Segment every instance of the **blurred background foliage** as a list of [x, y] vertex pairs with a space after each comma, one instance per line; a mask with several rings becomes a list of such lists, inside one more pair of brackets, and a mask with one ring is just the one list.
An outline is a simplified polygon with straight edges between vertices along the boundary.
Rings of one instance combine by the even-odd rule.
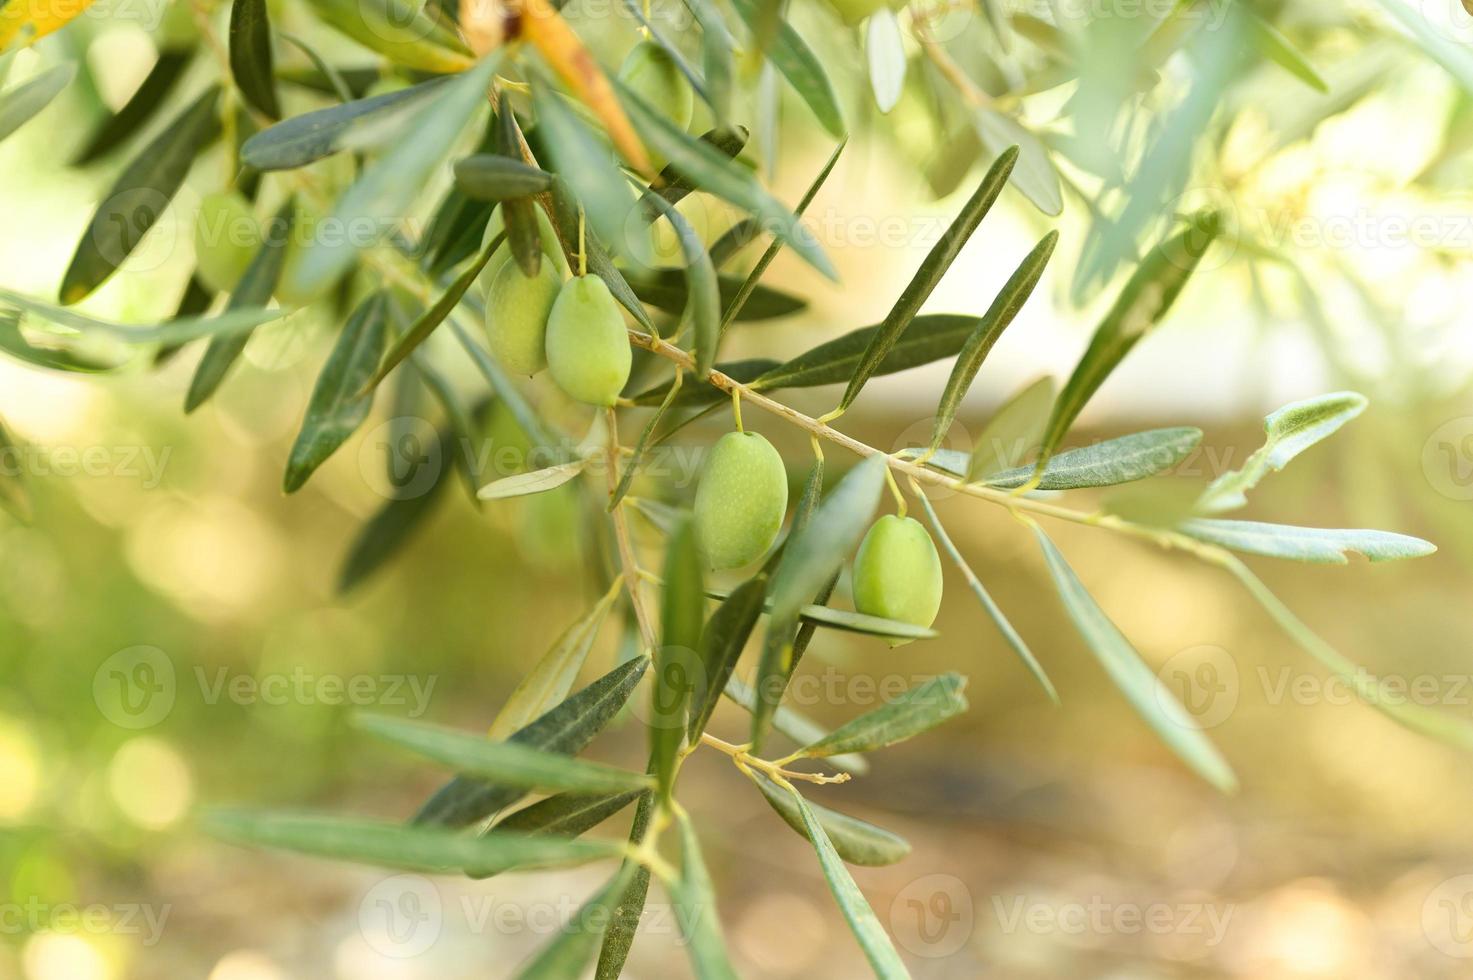
[[[818, 3], [794, 3], [790, 18], [832, 69], [856, 138], [808, 215], [843, 274], [833, 286], [785, 255], [768, 281], [812, 300], [803, 315], [740, 328], [731, 355], [780, 357], [882, 317], [986, 160], [971, 115], [1016, 110], [1059, 174], [1062, 216], [1055, 220], [1013, 192], [964, 253], [928, 308], [978, 313], [1037, 235], [1058, 226], [1064, 242], [1039, 294], [984, 368], [951, 441], [963, 449], [1001, 401], [1036, 376], [1067, 373], [1119, 279], [1111, 275], [1177, 213], [1215, 205], [1231, 228], [1172, 316], [1101, 392], [1072, 443], [1165, 424], [1204, 427], [1207, 449], [1164, 481], [1205, 481], [1258, 446], [1261, 415], [1286, 401], [1346, 386], [1372, 398], [1366, 416], [1275, 481], [1251, 517], [1306, 525], [1387, 527], [1435, 540], [1437, 556], [1401, 566], [1326, 568], [1255, 563], [1268, 582], [1341, 650], [1384, 677], [1435, 678], [1444, 711], [1470, 714], [1468, 594], [1473, 587], [1473, 344], [1468, 331], [1473, 20], [1455, 2], [1406, 5], [1432, 32], [1413, 38], [1383, 4], [1252, 4], [1314, 67], [1305, 79], [1270, 57], [1236, 58], [1256, 28], [1198, 32], [1148, 58], [1152, 4], [997, 3], [934, 10], [905, 42], [913, 61], [900, 106], [888, 117], [873, 110], [856, 33]], [[179, 411], [193, 358], [89, 379], [0, 362], [0, 413], [23, 445], [34, 519], [0, 527], [0, 902], [47, 907], [142, 904], [170, 915], [157, 945], [129, 932], [1, 922], [0, 975], [38, 980], [503, 977], [542, 939], [526, 929], [477, 934], [453, 914], [431, 955], [403, 961], [376, 954], [357, 924], [369, 873], [213, 846], [189, 832], [196, 804], [243, 801], [407, 815], [437, 776], [349, 732], [343, 694], [235, 695], [214, 686], [274, 678], [369, 678], [373, 706], [409, 711], [420, 684], [425, 718], [472, 729], [484, 724], [530, 664], [592, 601], [580, 571], [588, 554], [575, 489], [477, 507], [454, 480], [398, 559], [345, 596], [335, 586], [357, 528], [380, 508], [387, 397], [361, 436], [290, 501], [280, 496], [280, 470], [335, 323], [312, 309], [258, 331], [221, 396], [188, 420]], [[866, 696], [855, 680], [958, 670], [971, 676], [969, 715], [880, 759], [872, 775], [819, 795], [907, 836], [917, 853], [898, 867], [855, 872], [882, 917], [917, 879], [941, 870], [966, 883], [975, 916], [959, 951], [910, 960], [918, 977], [1455, 977], [1466, 968], [1429, 938], [1424, 913], [1442, 881], [1472, 872], [1467, 759], [1405, 733], [1363, 706], [1274, 695], [1282, 679], [1322, 676], [1224, 576], [1175, 556], [1071, 526], [1056, 533], [1088, 585], [1153, 665], [1205, 647], [1225, 650], [1240, 675], [1235, 710], [1212, 732], [1244, 783], [1238, 798], [1222, 799], [1187, 774], [1120, 700], [1066, 623], [1026, 530], [975, 500], [939, 503], [959, 544], [1058, 682], [1064, 707], [1052, 709], [950, 573], [939, 641], [891, 650], [878, 640], [827, 632], [803, 666], [822, 692], [804, 710], [830, 722], [853, 715]], [[0, 282], [17, 290], [53, 296], [80, 230], [118, 163], [65, 167], [100, 118], [121, 105], [172, 36], [192, 30], [186, 10], [119, 5], [16, 55], [11, 84], [62, 58], [80, 58], [87, 71], [40, 119], [0, 146]], [[691, 765], [685, 800], [700, 817], [738, 965], [749, 976], [854, 977], [864, 967], [801, 841], [720, 762]], [[171, 312], [189, 272], [193, 202], [228, 178], [223, 160], [205, 159], [143, 252], [88, 303], [96, 313], [139, 321]], [[1097, 896], [1114, 905], [1201, 902], [1234, 911], [1221, 943], [1196, 934], [1006, 930], [1000, 910], [1018, 896], [1053, 908]], [[882, 449], [923, 442], [945, 366], [874, 381], [843, 428]], [[145, 729], [122, 728], [101, 709], [94, 684], [111, 656], [143, 645], [163, 652], [178, 686], [167, 714]], [[776, 152], [772, 186], [793, 202], [833, 148], [796, 101], [784, 106], [780, 146], [753, 142], [754, 166]], [[442, 887], [445, 903], [475, 893], [525, 907], [594, 888], [588, 871]], [[605, 63], [616, 65], [636, 34], [631, 20], [577, 0], [567, 10]], [[633, 976], [685, 975], [685, 957], [658, 930], [635, 945]], [[272, 15], [331, 55], [374, 61], [289, 2]], [[629, 724], [596, 745], [596, 755], [639, 766], [641, 729]], [[623, 624], [610, 619], [588, 664], [590, 678], [621, 654]], [[800, 460], [807, 440], [760, 416], [747, 421]], [[719, 415], [675, 438], [688, 455], [728, 428]], [[490, 447], [518, 446], [516, 429], [495, 409], [482, 432]], [[642, 479], [639, 494], [684, 494], [677, 451], [673, 476]], [[450, 347], [431, 351], [471, 398], [475, 382]], [[691, 201], [691, 219], [713, 236], [731, 217]], [[791, 399], [817, 415], [833, 398], [823, 390]], [[288, 89], [290, 114], [320, 104], [320, 96]], [[1194, 5], [1210, 21], [1234, 4]]]

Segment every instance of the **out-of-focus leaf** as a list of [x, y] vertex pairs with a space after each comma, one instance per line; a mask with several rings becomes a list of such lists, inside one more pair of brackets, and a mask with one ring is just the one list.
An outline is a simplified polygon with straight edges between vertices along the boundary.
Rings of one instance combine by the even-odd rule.
[[1023, 388], [996, 411], [978, 436], [965, 476], [969, 482], [985, 481], [1006, 470], [1022, 464], [1038, 449], [1056, 393], [1055, 383], [1051, 377], [1044, 377]]
[[319, 375], [309, 402], [304, 422], [290, 453], [284, 480], [284, 491], [289, 494], [301, 488], [315, 471], [354, 433], [367, 417], [372, 407], [372, 394], [363, 394], [363, 387], [378, 365], [387, 339], [388, 308], [385, 293], [375, 292], [363, 301], [350, 317]]
[[51, 67], [12, 89], [0, 94], [0, 140], [4, 140], [48, 105], [67, 87], [76, 75], [76, 64], [66, 63]]
[[16, 359], [34, 366], [54, 370], [82, 373], [100, 373], [115, 370], [122, 366], [122, 362], [105, 360], [77, 352], [68, 345], [68, 338], [56, 337], [52, 345], [37, 345], [25, 336], [20, 328], [20, 316], [17, 310], [0, 310], [0, 350]]
[[968, 706], [964, 693], [967, 680], [954, 672], [936, 677], [910, 688], [894, 700], [847, 723], [824, 738], [803, 748], [800, 755], [811, 758], [870, 751], [899, 743], [931, 729], [964, 712]]
[[[629, 277], [628, 281], [631, 288], [641, 301], [663, 312], [678, 316], [685, 308], [690, 294], [684, 271], [677, 269], [660, 269], [649, 275]], [[753, 322], [780, 318], [801, 313], [808, 308], [807, 300], [771, 287], [757, 286], [737, 317], [738, 321]], [[721, 307], [727, 308], [742, 289], [743, 281], [723, 275], [718, 280]]]
[[660, 793], [668, 799], [672, 790], [678, 753], [689, 723], [694, 684], [700, 669], [697, 650], [701, 646], [703, 625], [705, 621], [704, 566], [693, 522], [686, 518], [670, 538], [665, 559], [660, 646], [655, 656], [655, 676], [651, 691], [651, 707], [648, 725], [651, 744], [651, 764], [658, 778]]
[[454, 29], [437, 19], [430, 9], [416, 6], [409, 0], [309, 0], [308, 5], [321, 20], [371, 50], [383, 55], [395, 64], [408, 68], [437, 73], [463, 72], [471, 68], [475, 60]]
[[1203, 779], [1225, 794], [1236, 790], [1237, 780], [1227, 762], [1203, 732], [1196, 720], [1178, 701], [1155, 671], [1145, 662], [1091, 597], [1057, 548], [1041, 529], [1035, 528], [1047, 564], [1070, 618], [1113, 681], [1137, 712], [1176, 754]]
[[[1201, 443], [1202, 431], [1194, 428], [1180, 427], [1133, 434], [1058, 454], [1050, 459], [1038, 484], [1037, 489], [1056, 491], [1114, 486], [1138, 481], [1163, 473], [1189, 457]], [[1035, 467], [1024, 465], [999, 473], [983, 481], [986, 485], [1003, 489], [1016, 489], [1028, 484], [1035, 473]], [[958, 476], [964, 476], [970, 461], [964, 454], [942, 450], [936, 453], [927, 464]]]
[[1245, 7], [1246, 19], [1255, 48], [1265, 57], [1274, 62], [1320, 93], [1329, 93], [1329, 86], [1304, 54], [1270, 22], [1250, 7]]
[[845, 867], [842, 859], [810, 805], [794, 790], [791, 794], [802, 819], [805, 832], [815, 847], [822, 870], [839, 907], [865, 954], [877, 978], [881, 980], [896, 980], [910, 976], [879, 920]]
[[986, 151], [992, 154], [1001, 154], [1011, 147], [1018, 148], [1017, 166], [1012, 170], [1011, 179], [1019, 191], [1043, 213], [1052, 217], [1063, 213], [1063, 200], [1058, 173], [1051, 162], [1048, 150], [1036, 136], [1010, 116], [989, 108], [978, 108], [972, 118], [980, 141]]
[[1039, 281], [1057, 243], [1058, 233], [1051, 230], [1023, 261], [998, 295], [961, 350], [940, 400], [929, 449], [936, 450], [943, 442], [959, 407], [983, 362], [997, 341], [1019, 313]]
[[866, 49], [871, 87], [877, 106], [882, 113], [887, 114], [895, 108], [903, 93], [907, 63], [899, 21], [889, 8], [883, 7], [868, 18], [866, 26]]
[[[808, 106], [823, 127], [836, 139], [844, 137], [846, 129], [840, 106], [831, 82], [818, 58], [795, 30], [784, 20], [778, 20], [776, 32], [766, 53], [771, 62]], [[752, 0], [733, 0], [733, 6], [752, 32], [757, 32], [761, 14], [757, 3]]]
[[[811, 387], [844, 382], [850, 378], [885, 325], [881, 325], [856, 330], [820, 345], [757, 377], [751, 383], [756, 390], [769, 391], [785, 388]], [[979, 317], [950, 314], [919, 315], [872, 372], [872, 376], [888, 375], [954, 356], [960, 351], [981, 321]]]
[[[848, 815], [810, 803], [809, 807], [829, 838], [839, 856], [847, 863], [863, 866], [880, 867], [897, 863], [909, 855], [912, 847], [906, 840], [888, 831]], [[782, 820], [800, 835], [807, 836], [801, 812], [792, 794], [776, 785], [766, 776], [755, 770], [749, 770], [747, 774]]]
[[[1466, 90], [1473, 93], [1473, 52], [1464, 44], [1459, 43], [1442, 28], [1433, 24], [1428, 18], [1424, 9], [1402, 0], [1378, 0], [1379, 5], [1404, 29], [1430, 57], [1440, 65]], [[1455, 13], [1451, 16], [1462, 16]]]
[[700, 667], [695, 678], [697, 685], [692, 696], [692, 708], [687, 734], [690, 743], [696, 743], [704, 731], [762, 611], [768, 582], [767, 574], [759, 574], [741, 585], [726, 598], [707, 622], [702, 632], [698, 651]]
[[[677, 204], [693, 191], [699, 189], [693, 179], [672, 165], [667, 165], [656, 179], [650, 182], [646, 196], [657, 194], [671, 204]], [[723, 126], [705, 133], [700, 138], [724, 155], [733, 159], [739, 156], [746, 145], [750, 132], [741, 126]], [[654, 203], [646, 201], [646, 216], [651, 221], [657, 220], [661, 212]]]
[[620, 855], [622, 845], [602, 841], [561, 839], [547, 836], [489, 835], [473, 837], [437, 830], [362, 820], [319, 816], [228, 810], [208, 813], [203, 820], [204, 829], [214, 837], [241, 845], [266, 847], [337, 860], [412, 871], [443, 873], [492, 864], [508, 868], [549, 868], [583, 864]]
[[454, 167], [457, 186], [471, 198], [486, 201], [500, 201], [527, 197], [547, 191], [551, 187], [552, 175], [538, 168], [509, 157], [493, 154], [476, 154], [457, 161]]
[[196, 99], [138, 154], [103, 196], [82, 237], [64, 277], [60, 292], [62, 304], [71, 305], [86, 297], [111, 276], [157, 222], [182, 183], [196, 157], [219, 136], [220, 126], [216, 112], [221, 90], [214, 85]]
[[767, 593], [772, 607], [755, 685], [758, 699], [753, 718], [751, 743], [759, 747], [791, 674], [793, 631], [797, 627], [800, 610], [822, 591], [860, 541], [878, 505], [884, 482], [886, 460], [879, 455], [866, 458], [845, 476], [817, 508], [808, 524], [788, 541]]
[[698, 380], [704, 381], [709, 374], [716, 355], [720, 327], [721, 303], [717, 274], [701, 238], [687, 220], [668, 202], [656, 195], [652, 199], [674, 229], [686, 262], [683, 273], [687, 286], [687, 303], [682, 313], [682, 323], [689, 321], [692, 327], [692, 351]]
[[1223, 474], [1209, 486], [1198, 503], [1199, 510], [1208, 513], [1229, 511], [1247, 505], [1246, 495], [1267, 475], [1281, 470], [1300, 454], [1333, 434], [1364, 411], [1368, 404], [1364, 396], [1354, 392], [1339, 392], [1289, 404], [1270, 415], [1265, 420], [1266, 442], [1247, 461], [1243, 468]]
[[310, 112], [284, 120], [252, 136], [242, 147], [242, 160], [256, 169], [267, 172], [300, 168], [341, 151], [374, 149], [402, 133], [412, 121], [424, 113], [427, 100], [444, 91], [447, 79], [434, 78], [411, 87]]
[[275, 86], [270, 20], [266, 0], [233, 0], [228, 31], [229, 59], [232, 76], [239, 91], [248, 103], [270, 118], [279, 119], [281, 114]]
[[700, 850], [699, 843], [693, 823], [684, 811], [676, 811], [681, 847], [681, 867], [678, 875], [667, 882], [678, 913], [677, 917], [687, 944], [694, 974], [702, 980], [736, 980], [736, 974], [731, 965], [722, 936], [714, 889]]
[[846, 410], [909, 328], [919, 311], [956, 259], [965, 245], [997, 199], [1011, 174], [1018, 155], [1016, 147], [1005, 151], [993, 165], [971, 198], [963, 207], [946, 232], [934, 246], [879, 328], [875, 332], [857, 364], [841, 399], [839, 409]]
[[730, 119], [736, 72], [733, 54], [736, 44], [721, 12], [712, 0], [690, 0], [688, 6], [701, 27], [703, 64], [713, 115], [720, 123]]
[[1392, 561], [1423, 557], [1436, 552], [1436, 546], [1422, 539], [1400, 534], [1376, 530], [1310, 528], [1242, 521], [1206, 519], [1191, 519], [1179, 525], [1178, 530], [1195, 538], [1240, 552], [1317, 564], [1346, 564], [1351, 553], [1363, 555], [1372, 562]]
[[73, 160], [73, 166], [85, 166], [99, 159], [143, 129], [163, 105], [194, 57], [194, 48], [166, 48], [160, 51], [153, 66], [129, 99], [117, 112], [109, 115], [96, 129]]
[[98, 319], [5, 289], [0, 288], [0, 310], [11, 309], [21, 311], [67, 330], [83, 334], [95, 334], [128, 343], [155, 343], [172, 344], [202, 338], [243, 332], [280, 318], [285, 313], [260, 307], [231, 309], [217, 316], [185, 316], [151, 325], [120, 324]]
[[[629, 883], [620, 896], [604, 935], [595, 972], [595, 980], [617, 980], [621, 976], [644, 912], [650, 877], [648, 868], [627, 857], [621, 870], [632, 873]], [[631, 827], [629, 845], [636, 848], [643, 844], [654, 810], [654, 793], [646, 793], [641, 796]]]
[[[627, 701], [649, 664], [648, 658], [638, 657], [618, 666], [511, 736], [507, 741], [545, 752], [576, 755], [609, 723]], [[461, 827], [485, 818], [522, 797], [523, 788], [458, 777], [435, 794], [413, 819], [416, 824]]]

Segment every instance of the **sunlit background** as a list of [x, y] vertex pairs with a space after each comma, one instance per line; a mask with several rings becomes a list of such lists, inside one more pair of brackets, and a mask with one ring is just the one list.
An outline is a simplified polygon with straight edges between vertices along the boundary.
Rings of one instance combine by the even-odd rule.
[[[0, 974], [27, 980], [351, 980], [509, 977], [607, 877], [602, 867], [468, 882], [386, 874], [218, 845], [191, 830], [199, 806], [242, 802], [405, 818], [444, 776], [350, 730], [360, 707], [475, 729], [485, 726], [526, 668], [593, 602], [575, 490], [477, 506], [456, 477], [398, 558], [344, 597], [335, 584], [355, 533], [381, 507], [389, 399], [299, 495], [282, 497], [281, 470], [336, 324], [314, 311], [259, 329], [219, 396], [187, 419], [181, 408], [197, 353], [96, 377], [46, 372], [0, 359], [0, 415], [22, 445], [34, 520], [0, 519]], [[844, 632], [820, 632], [794, 688], [800, 709], [831, 724], [875, 705], [872, 681], [962, 671], [972, 710], [938, 731], [874, 757], [872, 774], [812, 796], [906, 836], [911, 858], [854, 874], [917, 977], [1460, 977], [1473, 961], [1473, 788], [1467, 757], [1409, 734], [1346, 695], [1221, 572], [1098, 530], [1049, 526], [1094, 595], [1151, 664], [1207, 697], [1203, 723], [1241, 777], [1241, 793], [1226, 799], [1193, 777], [1130, 710], [1068, 623], [1027, 528], [984, 501], [940, 496], [937, 505], [961, 548], [1057, 682], [1063, 705], [1052, 707], [949, 567], [939, 640], [898, 648]], [[1106, 385], [1070, 438], [1071, 444], [1167, 424], [1204, 428], [1204, 451], [1158, 482], [1206, 482], [1260, 445], [1262, 416], [1289, 401], [1348, 387], [1371, 397], [1367, 414], [1259, 489], [1246, 516], [1290, 524], [1398, 529], [1438, 543], [1436, 556], [1400, 565], [1303, 566], [1252, 560], [1262, 577], [1343, 654], [1448, 713], [1472, 719], [1473, 343], [1465, 315], [1473, 279], [1467, 89], [1377, 7], [1298, 2], [1274, 21], [1309, 53], [1331, 88], [1322, 96], [1266, 61], [1233, 82], [1179, 208], [1225, 207], [1236, 233], [1215, 248], [1170, 318]], [[768, 281], [813, 300], [803, 315], [740, 328], [729, 355], [783, 357], [882, 317], [981, 173], [931, 182], [944, 141], [925, 113], [921, 62], [893, 118], [872, 111], [853, 32], [807, 0], [791, 16], [834, 70], [856, 137], [808, 214], [843, 273], [835, 286], [783, 255]], [[0, 150], [0, 287], [52, 298], [83, 226], [122, 161], [76, 170], [63, 165], [104, 111], [118, 108], [146, 72], [164, 25], [118, 14], [86, 17], [14, 60], [9, 85], [60, 59], [85, 56], [90, 72]], [[732, 953], [744, 977], [853, 978], [867, 971], [807, 846], [718, 753], [698, 752], [687, 767], [680, 795], [700, 826]], [[1002, 401], [1038, 376], [1067, 376], [1120, 282], [1077, 304], [1069, 293], [1102, 179], [1060, 160], [1072, 190], [1055, 220], [1010, 190], [927, 307], [979, 314], [1035, 239], [1057, 227], [1063, 241], [1042, 288], [984, 366], [951, 437], [964, 450]], [[170, 315], [190, 269], [194, 206], [228, 176], [209, 155], [138, 255], [84, 309], [135, 323]], [[840, 428], [886, 451], [925, 441], [946, 363], [874, 381]], [[794, 202], [833, 149], [796, 99], [786, 104], [777, 196]], [[628, 975], [685, 976], [690, 968], [658, 886]], [[1074, 127], [1073, 82], [1024, 100], [1027, 121], [1061, 148]], [[948, 44], [1021, 73], [1032, 49], [1022, 33], [1000, 54], [980, 10]], [[593, 745], [593, 757], [642, 767], [642, 726], [627, 717]], [[1418, 4], [1456, 55], [1473, 43], [1473, 22], [1456, 2]], [[808, 437], [750, 409], [745, 421], [781, 447], [800, 480]], [[620, 655], [624, 621], [607, 621], [584, 674], [597, 677]], [[1177, 103], [1188, 70], [1173, 60], [1144, 108], [1164, 113]], [[281, 20], [338, 53], [355, 51], [289, 2]], [[117, 710], [117, 678], [141, 680], [157, 695], [142, 714]], [[595, 45], [614, 64], [635, 35], [619, 17]], [[677, 436], [692, 451], [730, 427], [720, 413]], [[471, 399], [478, 380], [439, 336], [436, 352]], [[516, 428], [496, 409], [483, 431], [490, 446], [518, 446]], [[783, 398], [814, 416], [832, 407], [836, 392], [823, 388]], [[649, 497], [690, 493], [677, 472], [636, 484]], [[1292, 255], [1318, 294], [1313, 310], [1273, 251]], [[711, 730], [740, 742], [746, 717], [723, 705]], [[707, 228], [730, 220], [691, 201], [686, 210]], [[534, 401], [551, 398], [542, 377], [526, 386]], [[597, 833], [623, 836], [627, 814]], [[1047, 2], [1017, 9], [1047, 19]]]

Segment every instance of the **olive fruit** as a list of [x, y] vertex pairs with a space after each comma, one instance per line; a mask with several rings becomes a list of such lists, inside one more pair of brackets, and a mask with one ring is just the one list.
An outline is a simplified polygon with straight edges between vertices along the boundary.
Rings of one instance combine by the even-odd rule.
[[694, 112], [694, 93], [688, 80], [665, 49], [653, 41], [646, 40], [637, 43], [624, 60], [618, 74], [619, 79], [663, 117], [682, 130], [690, 127]]
[[551, 262], [544, 261], [537, 276], [527, 277], [515, 262], [506, 262], [491, 285], [486, 298], [486, 325], [490, 348], [502, 365], [516, 374], [534, 375], [546, 366], [546, 335], [549, 318], [563, 285]]
[[[929, 627], [934, 621], [941, 604], [943, 585], [942, 569], [936, 547], [926, 529], [915, 519], [886, 514], [873, 525], [860, 545], [853, 567], [852, 585], [855, 608], [862, 613], [922, 627]], [[898, 639], [889, 644], [895, 647], [911, 641]]]
[[261, 245], [262, 238], [260, 225], [250, 205], [242, 195], [233, 191], [209, 193], [202, 199], [196, 221], [194, 237], [198, 274], [204, 283], [216, 292], [230, 292], [234, 290]]
[[700, 545], [712, 569], [730, 569], [746, 566], [768, 552], [780, 531], [788, 502], [788, 482], [783, 460], [766, 438], [754, 433], [732, 432], [721, 438], [709, 452], [696, 493], [694, 508], [695, 528]]
[[891, 10], [900, 11], [906, 4], [906, 0], [845, 0], [829, 0], [831, 6], [844, 22], [851, 26], [858, 25], [880, 10], [888, 6]]
[[613, 405], [629, 379], [632, 356], [623, 316], [608, 288], [598, 276], [585, 275], [570, 279], [563, 285], [550, 314], [546, 335], [546, 358], [552, 378], [568, 397], [587, 404], [609, 407]]
[[[545, 262], [549, 260], [561, 279], [570, 274], [569, 266], [560, 241], [545, 210], [538, 205], [536, 211]], [[502, 269], [511, 259], [511, 249], [504, 242], [492, 256], [478, 278], [482, 292], [488, 299], [491, 286]], [[488, 223], [482, 239], [482, 250], [505, 230], [502, 212], [499, 206], [493, 213]]]

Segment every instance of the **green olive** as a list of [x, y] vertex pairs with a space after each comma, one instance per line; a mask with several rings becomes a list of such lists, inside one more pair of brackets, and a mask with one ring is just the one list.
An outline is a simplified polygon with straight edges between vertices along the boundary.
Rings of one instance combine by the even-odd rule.
[[[566, 278], [571, 272], [561, 243], [546, 212], [541, 206], [536, 206], [536, 212], [545, 260], [550, 260], [560, 279]], [[511, 259], [510, 249], [504, 242], [489, 261], [478, 278], [483, 296], [489, 297], [489, 289], [501, 270]], [[488, 247], [494, 239], [505, 231], [502, 209], [498, 207], [491, 216], [482, 239], [482, 248]]]
[[618, 72], [619, 79], [662, 116], [684, 131], [690, 126], [694, 113], [694, 92], [689, 82], [668, 52], [654, 41], [640, 41], [629, 53]]
[[563, 283], [550, 262], [544, 261], [537, 276], [527, 277], [515, 262], [505, 263], [488, 291], [486, 302], [486, 324], [490, 347], [497, 358], [507, 369], [517, 374], [534, 375], [546, 366], [546, 333], [550, 315]]
[[239, 192], [225, 191], [207, 194], [201, 202], [194, 231], [196, 258], [199, 276], [206, 285], [219, 292], [230, 292], [234, 290], [260, 247], [262, 238], [260, 225], [249, 203]]
[[744, 567], [766, 554], [776, 540], [786, 512], [788, 497], [788, 480], [782, 458], [766, 438], [754, 433], [732, 432], [721, 438], [710, 451], [698, 486], [694, 505], [695, 529], [703, 551], [713, 569], [730, 569]]
[[831, 6], [845, 23], [851, 26], [859, 25], [880, 10], [886, 7], [898, 12], [906, 6], [908, 0], [829, 0]]
[[628, 381], [632, 363], [632, 355], [623, 315], [605, 283], [598, 276], [586, 275], [571, 279], [563, 285], [551, 312], [546, 333], [546, 357], [552, 378], [567, 396], [583, 403], [600, 406], [612, 406]]
[[[860, 546], [853, 566], [852, 585], [855, 607], [862, 613], [922, 627], [930, 627], [939, 611], [943, 589], [942, 569], [937, 549], [925, 528], [914, 519], [885, 515], [872, 526]], [[891, 647], [903, 645], [909, 640], [891, 640]]]

